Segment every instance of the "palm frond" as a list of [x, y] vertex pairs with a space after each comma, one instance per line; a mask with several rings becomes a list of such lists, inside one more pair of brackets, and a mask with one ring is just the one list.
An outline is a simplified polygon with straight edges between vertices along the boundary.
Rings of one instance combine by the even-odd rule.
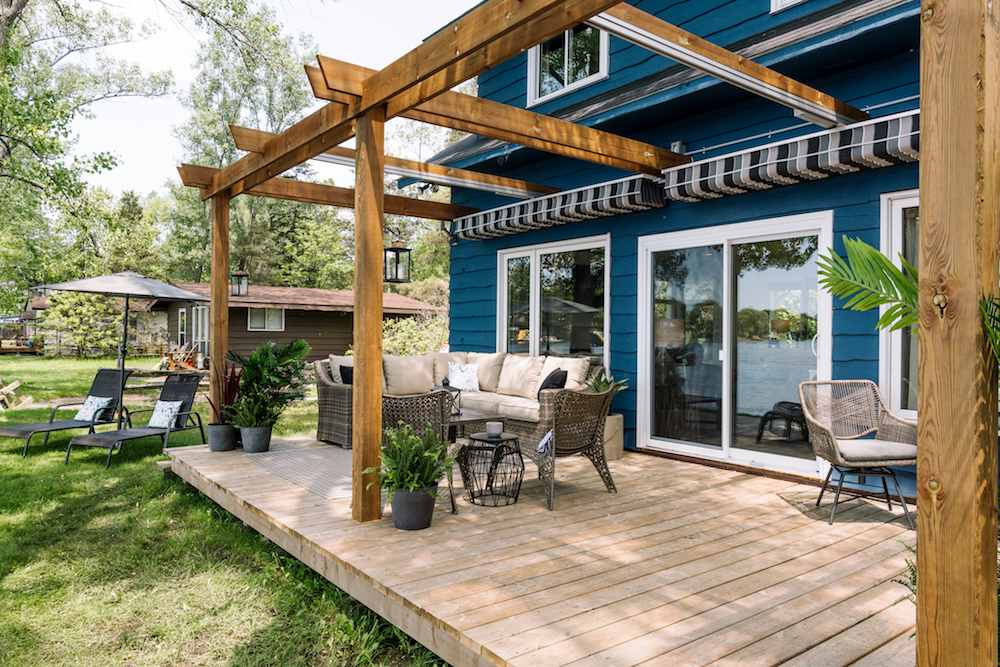
[[821, 255], [818, 260], [819, 283], [833, 294], [845, 300], [844, 307], [852, 310], [865, 311], [884, 306], [889, 306], [877, 322], [877, 327], [897, 330], [909, 326], [916, 326], [918, 318], [918, 274], [916, 269], [901, 256], [903, 269], [896, 266], [884, 255], [876, 249], [860, 240], [845, 237], [846, 260], [830, 249], [828, 255]]
[[982, 312], [986, 332], [995, 359], [1000, 363], [1000, 297], [983, 297], [980, 301], [980, 308]]

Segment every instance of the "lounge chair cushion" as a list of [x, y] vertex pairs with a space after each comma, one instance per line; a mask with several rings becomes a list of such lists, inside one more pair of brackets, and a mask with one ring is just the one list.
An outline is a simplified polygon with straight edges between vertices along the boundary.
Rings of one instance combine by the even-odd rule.
[[584, 388], [584, 383], [590, 368], [590, 359], [586, 357], [568, 357], [546, 356], [539, 378], [548, 378], [553, 371], [561, 369], [567, 371], [567, 376], [565, 388], [572, 390], [579, 390]]
[[396, 396], [416, 394], [429, 392], [433, 386], [433, 360], [427, 356], [399, 356], [383, 355], [384, 374], [386, 385], [386, 394]]
[[488, 392], [496, 392], [497, 390], [504, 360], [507, 355], [503, 352], [495, 353], [475, 353], [468, 353], [467, 363], [475, 363], [479, 364], [479, 386], [481, 391]]
[[93, 421], [98, 412], [102, 411], [110, 405], [113, 397], [105, 397], [92, 395], [88, 395], [82, 407], [79, 409], [74, 418], [74, 420], [88, 422]]
[[912, 444], [874, 439], [838, 439], [837, 444], [841, 454], [846, 460], [859, 463], [885, 461], [894, 461], [911, 459], [915, 461], [917, 454], [917, 446]]
[[463, 391], [476, 392], [480, 391], [479, 382], [479, 364], [475, 363], [469, 364], [457, 363], [452, 361], [448, 363], [448, 375], [450, 386]]
[[157, 400], [154, 410], [147, 425], [150, 428], [169, 429], [173, 428], [176, 417], [181, 408], [183, 401], [169, 401]]
[[536, 399], [544, 357], [531, 357], [508, 354], [504, 360], [496, 393], [501, 395], [518, 396], [529, 399]]

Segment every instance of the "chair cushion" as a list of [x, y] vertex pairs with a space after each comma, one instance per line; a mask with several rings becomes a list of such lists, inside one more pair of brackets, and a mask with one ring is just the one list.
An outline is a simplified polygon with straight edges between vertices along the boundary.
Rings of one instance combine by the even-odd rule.
[[490, 392], [477, 392], [475, 393], [463, 393], [461, 399], [462, 408], [497, 413], [514, 420], [535, 423], [539, 422], [539, 401], [516, 396], [502, 395]]
[[433, 378], [434, 386], [440, 386], [446, 376], [450, 378], [448, 365], [450, 361], [463, 364], [468, 363], [468, 353], [464, 352], [450, 352], [448, 353], [436, 352], [427, 354], [432, 359], [433, 365]]
[[480, 391], [479, 386], [479, 365], [475, 363], [471, 364], [467, 364], [450, 361], [448, 364], [448, 375], [450, 386], [463, 391], [476, 392]]
[[501, 372], [503, 363], [506, 353], [502, 352], [496, 353], [476, 353], [470, 352], [467, 356], [467, 363], [479, 363], [479, 386], [481, 391], [490, 392], [496, 392], [498, 387]]
[[873, 439], [860, 439], [846, 440], [838, 439], [837, 443], [840, 451], [845, 460], [854, 462], [876, 464], [880, 461], [888, 461], [911, 460], [916, 464], [917, 450], [916, 445], [905, 443]]
[[541, 378], [547, 378], [555, 370], [559, 369], [567, 371], [567, 376], [565, 388], [573, 390], [579, 390], [585, 387], [584, 383], [590, 368], [590, 359], [586, 357], [568, 357], [546, 356], [540, 375]]
[[497, 393], [502, 395], [517, 396], [533, 400], [537, 398], [538, 386], [540, 379], [540, 375], [544, 361], [544, 357], [530, 357], [508, 354], [504, 360], [497, 389]]
[[181, 408], [183, 401], [167, 401], [157, 400], [154, 410], [147, 426], [151, 428], [169, 429], [173, 428], [176, 417]]
[[383, 363], [386, 386], [383, 393], [395, 396], [409, 395], [429, 392], [433, 386], [433, 360], [427, 356], [399, 356], [383, 355]]
[[113, 399], [110, 397], [105, 397], [92, 395], [88, 395], [82, 407], [79, 409], [74, 418], [75, 420], [88, 422], [92, 421], [97, 413], [108, 407]]

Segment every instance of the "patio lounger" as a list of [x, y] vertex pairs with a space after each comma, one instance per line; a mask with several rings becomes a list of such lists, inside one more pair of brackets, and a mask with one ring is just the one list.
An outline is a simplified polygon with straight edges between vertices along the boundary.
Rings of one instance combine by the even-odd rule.
[[[50, 433], [63, 430], [87, 428], [89, 433], [94, 433], [94, 426], [114, 423], [118, 407], [117, 400], [121, 378], [121, 371], [116, 369], [99, 369], [88, 394], [88, 396], [111, 397], [112, 403], [102, 410], [97, 412], [91, 420], [66, 419], [55, 421], [54, 417], [57, 410], [82, 406], [83, 402], [60, 405], [52, 409], [48, 422], [4, 426], [0, 427], [0, 437], [11, 438], [21, 438], [25, 440], [22, 457], [26, 456], [31, 437], [37, 433], [45, 433], [43, 446], [47, 444]], [[125, 373], [126, 379], [132, 371], [126, 370]]]
[[[158, 402], [180, 402], [179, 410], [174, 414], [173, 427], [140, 426], [132, 427], [133, 416], [146, 412], [155, 413], [156, 408], [132, 411], [128, 417], [128, 426], [124, 429], [101, 432], [94, 432], [74, 437], [68, 444], [65, 463], [68, 463], [72, 446], [101, 447], [109, 449], [105, 468], [109, 468], [112, 452], [120, 450], [123, 441], [154, 436], [160, 436], [164, 449], [168, 446], [170, 433], [199, 428], [204, 443], [205, 435], [199, 415], [191, 409], [197, 388], [201, 379], [201, 375], [172, 373], [168, 376], [161, 391]], [[189, 418], [195, 423], [190, 423]]]

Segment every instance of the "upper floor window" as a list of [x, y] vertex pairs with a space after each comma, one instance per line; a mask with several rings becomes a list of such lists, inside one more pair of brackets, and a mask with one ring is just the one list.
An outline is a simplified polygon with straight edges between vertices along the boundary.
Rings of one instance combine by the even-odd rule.
[[771, 6], [770, 13], [773, 14], [790, 7], [804, 2], [806, 0], [771, 0]]
[[272, 308], [249, 308], [248, 319], [248, 331], [284, 331], [284, 310]]
[[530, 50], [528, 60], [528, 102], [529, 106], [608, 77], [609, 61], [609, 38], [607, 34], [587, 25], [579, 25]]

